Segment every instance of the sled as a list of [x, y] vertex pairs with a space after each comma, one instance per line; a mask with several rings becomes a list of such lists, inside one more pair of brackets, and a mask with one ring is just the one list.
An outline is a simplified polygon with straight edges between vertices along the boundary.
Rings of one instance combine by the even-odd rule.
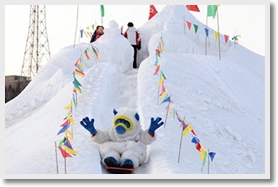
[[135, 171], [135, 168], [129, 168], [117, 167], [113, 167], [105, 166], [105, 169], [111, 173], [116, 174], [130, 174]]

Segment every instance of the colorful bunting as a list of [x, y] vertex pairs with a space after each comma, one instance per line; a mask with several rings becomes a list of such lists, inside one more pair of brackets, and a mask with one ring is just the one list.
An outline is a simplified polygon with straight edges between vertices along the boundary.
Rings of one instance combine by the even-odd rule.
[[[73, 83], [73, 88], [72, 99], [69, 104], [64, 108], [69, 111], [68, 115], [65, 117], [63, 123], [59, 126], [61, 126], [61, 128], [57, 134], [58, 135], [62, 133], [64, 133], [64, 137], [60, 142], [58, 147], [61, 153], [64, 158], [69, 157], [73, 157], [70, 155], [74, 155], [78, 153], [77, 151], [73, 149], [72, 145], [69, 140], [73, 138], [73, 134], [70, 130], [71, 125], [75, 125], [75, 122], [72, 116], [72, 108], [74, 104], [75, 108], [77, 107], [77, 92], [82, 93], [83, 93], [81, 89], [82, 85], [76, 77], [76, 75], [83, 77], [85, 76], [83, 63], [81, 63], [85, 61], [83, 60], [90, 60], [90, 57], [89, 52], [91, 55], [95, 55], [96, 59], [100, 58], [99, 57], [99, 53], [97, 48], [93, 46], [90, 46], [90, 47], [84, 50], [81, 54], [80, 58], [77, 59], [74, 64], [73, 78], [72, 85]], [[83, 33], [87, 34], [82, 29], [82, 33]], [[87, 30], [90, 27], [86, 27]], [[88, 35], [90, 33], [88, 32], [87, 32]]]
[[[195, 148], [201, 153], [199, 158], [203, 161], [201, 170], [203, 171], [203, 168], [205, 164], [207, 156], [209, 155], [212, 161], [215, 155], [215, 153], [214, 152], [208, 153], [205, 149], [201, 144], [199, 139], [198, 139], [196, 134], [193, 128], [187, 123], [184, 120], [175, 108], [174, 109], [173, 103], [165, 85], [166, 76], [165, 75], [160, 69], [160, 65], [159, 58], [161, 58], [161, 54], [163, 50], [161, 50], [163, 47], [163, 42], [162, 37], [161, 37], [159, 45], [155, 50], [156, 57], [154, 65], [156, 67], [154, 75], [157, 75], [159, 71], [160, 73], [160, 77], [158, 83], [159, 89], [161, 85], [162, 86], [161, 91], [161, 93], [159, 93], [159, 99], [162, 100], [161, 104], [168, 102], [168, 103], [165, 109], [167, 110], [166, 116], [165, 119], [165, 124], [166, 124], [168, 113], [172, 114], [174, 120], [175, 116], [180, 123], [181, 128], [182, 126], [181, 136], [181, 140], [182, 140], [182, 136], [186, 136], [190, 131], [193, 137], [191, 141], [191, 142], [195, 144]], [[196, 33], [198, 29], [198, 25], [192, 24], [194, 25], [195, 33]], [[186, 21], [187, 24], [189, 29], [191, 28], [191, 22]], [[205, 28], [206, 35], [208, 38], [209, 29]], [[219, 33], [215, 31], [215, 38], [219, 37]], [[181, 143], [182, 141], [180, 142], [180, 146], [181, 148]], [[179, 163], [179, 158], [178, 161]]]

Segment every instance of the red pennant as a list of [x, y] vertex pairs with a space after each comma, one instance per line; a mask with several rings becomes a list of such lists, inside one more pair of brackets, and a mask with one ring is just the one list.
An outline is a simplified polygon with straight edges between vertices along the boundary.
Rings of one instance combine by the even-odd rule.
[[160, 68], [160, 66], [159, 64], [156, 68], [154, 75], [155, 75], [159, 72]]
[[196, 148], [199, 152], [201, 148], [201, 144], [199, 142], [196, 144]]
[[193, 129], [192, 128], [191, 133], [196, 136], [197, 136]]
[[200, 11], [197, 5], [186, 5], [187, 9], [191, 11], [193, 11], [200, 12]]
[[79, 62], [79, 58], [75, 63], [74, 66], [77, 66]]
[[187, 25], [190, 31], [190, 29], [192, 24], [191, 23], [191, 22], [186, 21]]
[[86, 49], [85, 51], [84, 51], [84, 52], [88, 60], [89, 59], [90, 60], [89, 56]]
[[227, 43], [229, 36], [228, 35], [224, 35], [225, 41], [225, 43]]
[[60, 147], [59, 146], [59, 150], [60, 150], [63, 157], [64, 158], [68, 157], [72, 157], [72, 156]]
[[63, 127], [68, 124], [69, 124], [69, 120], [67, 120], [61, 125], [59, 125]]
[[158, 13], [155, 7], [153, 6], [155, 5], [150, 5], [149, 18], [149, 20], [156, 14]]

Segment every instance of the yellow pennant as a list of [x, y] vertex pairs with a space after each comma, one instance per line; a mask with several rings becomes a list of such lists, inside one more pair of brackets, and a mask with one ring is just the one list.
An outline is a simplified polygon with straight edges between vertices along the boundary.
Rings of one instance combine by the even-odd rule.
[[200, 151], [201, 151], [200, 159], [203, 160], [205, 157], [206, 150], [202, 147], [204, 146], [202, 146]]
[[218, 32], [215, 32], [215, 40], [217, 41], [219, 34]]
[[67, 152], [70, 154], [77, 154], [78, 152], [72, 149], [71, 149], [65, 145], [62, 145], [62, 146], [66, 151]]
[[85, 60], [88, 60], [84, 52], [82, 52], [82, 55]]
[[65, 107], [65, 109], [70, 110], [72, 107], [72, 100], [71, 103]]
[[91, 55], [95, 55], [94, 54], [92, 47], [89, 47], [89, 51]]
[[188, 125], [187, 126], [184, 130], [183, 129], [182, 136], [184, 136], [193, 129], [192, 128], [192, 127]]
[[73, 137], [73, 136], [71, 132], [67, 129], [65, 132], [65, 136], [69, 137], [71, 140]]
[[85, 33], [86, 37], [89, 38], [87, 33], [86, 32], [82, 32]]
[[75, 121], [73, 119], [71, 115], [68, 115], [66, 119], [70, 121], [70, 124], [75, 125]]

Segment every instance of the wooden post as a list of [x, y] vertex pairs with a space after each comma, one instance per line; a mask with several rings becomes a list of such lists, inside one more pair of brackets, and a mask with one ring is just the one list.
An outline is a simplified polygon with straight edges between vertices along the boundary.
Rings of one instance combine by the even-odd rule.
[[[207, 55], [207, 36], [205, 32], [205, 55]], [[207, 30], [208, 21], [208, 17], [206, 15], [206, 28]]]
[[[164, 128], [166, 127], [167, 117], [169, 112], [170, 104], [170, 100], [169, 102], [169, 106], [168, 106], [166, 115], [165, 119]], [[170, 96], [169, 95], [169, 97], [170, 97]]]
[[66, 156], [64, 159], [64, 166], [65, 174], [67, 174], [66, 169]]
[[221, 60], [221, 56], [220, 45], [220, 38], [219, 25], [219, 12], [217, 7], [217, 19], [218, 33], [218, 38], [219, 52], [219, 60]]
[[[180, 143], [179, 149], [178, 162], [179, 164], [181, 151], [182, 140], [182, 136], [183, 138], [182, 131], [184, 130], [181, 130], [181, 134]], [[183, 120], [183, 122], [185, 118], [184, 116]]]
[[56, 164], [56, 168], [57, 174], [59, 174], [58, 165], [58, 161], [57, 152], [57, 148], [56, 141], [54, 142], [55, 144], [55, 150]]
[[77, 12], [76, 25], [75, 35], [74, 40], [74, 44], [73, 48], [75, 48], [76, 37], [77, 33], [78, 21], [79, 9], [79, 5], [77, 5]]
[[208, 150], [208, 156], [207, 154], [208, 160], [208, 175], [209, 173], [209, 165], [210, 167], [209, 163], [210, 165], [209, 156], [209, 148]]
[[[159, 102], [159, 97], [160, 85], [158, 87], [157, 100], [157, 106]], [[160, 71], [159, 82], [161, 77], [161, 72]]]
[[184, 33], [186, 36], [186, 28], [185, 19], [185, 15], [184, 18], [184, 22], [183, 20], [184, 24]]

